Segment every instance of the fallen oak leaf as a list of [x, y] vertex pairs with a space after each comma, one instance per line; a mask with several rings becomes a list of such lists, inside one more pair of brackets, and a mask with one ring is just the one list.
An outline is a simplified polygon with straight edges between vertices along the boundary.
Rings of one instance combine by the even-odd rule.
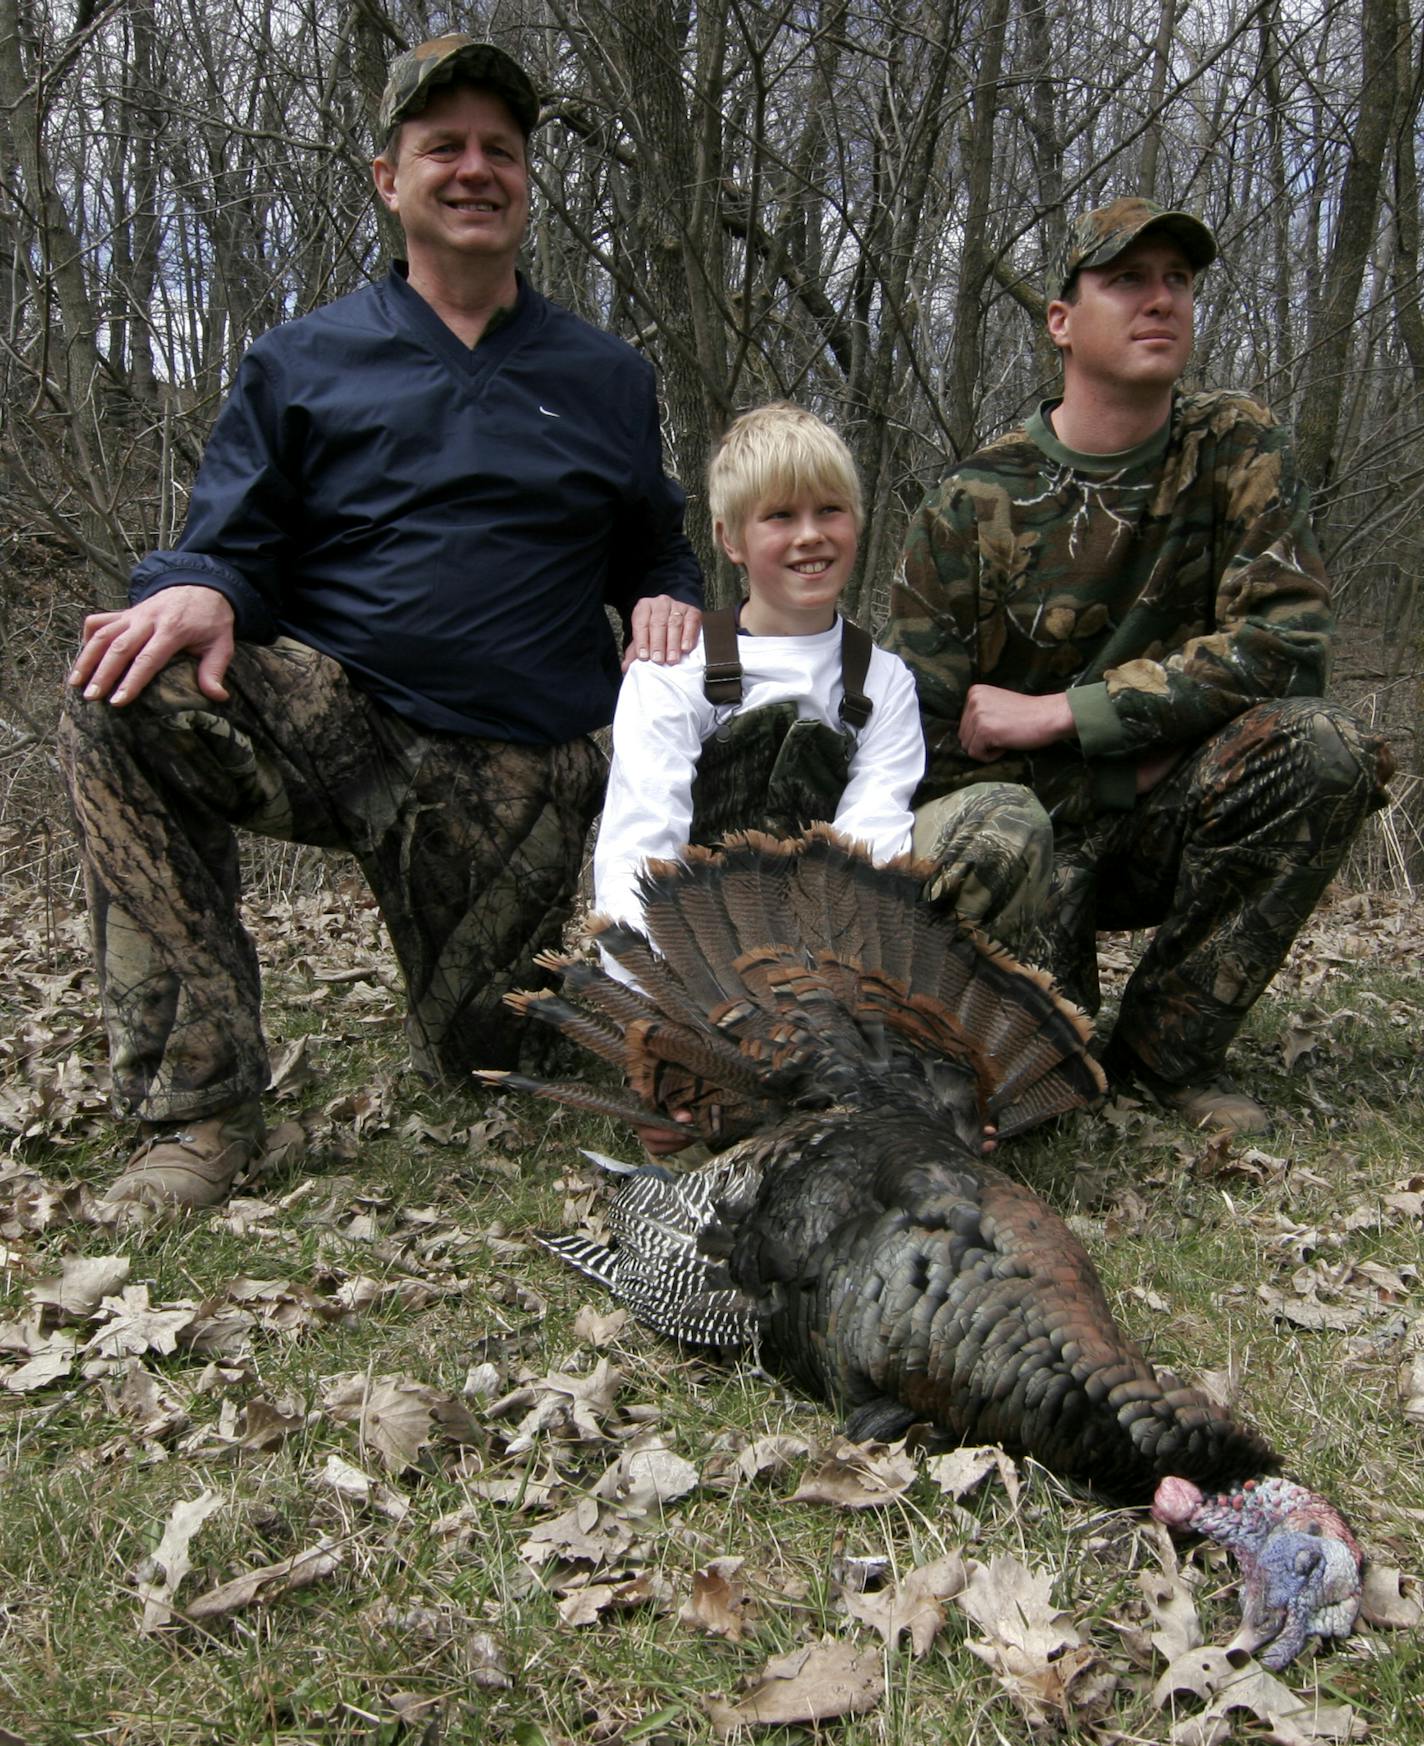
[[723, 1735], [748, 1726], [780, 1726], [801, 1722], [815, 1722], [872, 1710], [884, 1699], [885, 1679], [882, 1654], [873, 1648], [860, 1649], [848, 1642], [827, 1638], [820, 1643], [768, 1661], [752, 1688], [735, 1705], [712, 1699], [707, 1705], [714, 1730]]
[[690, 1597], [679, 1615], [681, 1624], [739, 1643], [743, 1639], [747, 1598], [744, 1586], [737, 1576], [745, 1560], [739, 1557], [725, 1557], [714, 1560], [694, 1572]]
[[51, 1319], [85, 1320], [95, 1313], [102, 1301], [120, 1290], [127, 1279], [132, 1261], [126, 1256], [109, 1255], [90, 1257], [73, 1257], [62, 1262], [59, 1274], [39, 1281], [26, 1293], [39, 1309], [56, 1312]]
[[150, 1307], [148, 1285], [126, 1286], [118, 1296], [105, 1296], [98, 1312], [109, 1317], [80, 1350], [108, 1358], [139, 1356], [150, 1350], [166, 1356], [176, 1350], [180, 1334], [195, 1320], [196, 1306], [190, 1303], [161, 1307]]
[[183, 1617], [198, 1622], [245, 1608], [258, 1600], [269, 1601], [308, 1586], [331, 1575], [341, 1564], [344, 1556], [339, 1546], [329, 1538], [325, 1537], [289, 1558], [247, 1573], [200, 1595], [183, 1610]]
[[654, 1573], [643, 1572], [619, 1584], [591, 1584], [574, 1588], [567, 1592], [558, 1604], [559, 1615], [566, 1624], [579, 1627], [595, 1623], [606, 1610], [627, 1611], [649, 1605], [664, 1607], [669, 1599], [666, 1584]]
[[362, 1505], [374, 1508], [396, 1522], [403, 1520], [410, 1508], [409, 1501], [393, 1488], [367, 1474], [338, 1455], [329, 1454], [320, 1480], [340, 1496]]
[[1137, 1581], [1146, 1601], [1154, 1626], [1150, 1641], [1167, 1662], [1202, 1645], [1203, 1638], [1195, 1603], [1190, 1591], [1176, 1574], [1149, 1570], [1139, 1572]]
[[[1153, 1687], [1151, 1700], [1156, 1708], [1165, 1708], [1184, 1693], [1199, 1697], [1208, 1707], [1200, 1714], [1175, 1723], [1170, 1734], [1174, 1746], [1204, 1746], [1229, 1736], [1231, 1712], [1244, 1709], [1269, 1726], [1274, 1746], [1308, 1746], [1317, 1741], [1345, 1741], [1363, 1738], [1366, 1732], [1349, 1705], [1328, 1706], [1308, 1704], [1241, 1650], [1229, 1650], [1208, 1646], [1189, 1651], [1175, 1659]], [[1216, 1727], [1219, 1722], [1229, 1730], [1224, 1736]]]
[[337, 1379], [324, 1395], [324, 1404], [335, 1418], [356, 1425], [361, 1442], [372, 1449], [389, 1472], [400, 1473], [416, 1464], [420, 1451], [438, 1434], [458, 1444], [477, 1441], [478, 1432], [468, 1412], [455, 1397], [403, 1375], [353, 1376]]
[[888, 1649], [897, 1650], [901, 1635], [909, 1632], [913, 1655], [918, 1659], [927, 1654], [944, 1623], [946, 1614], [940, 1601], [958, 1594], [967, 1580], [963, 1558], [955, 1551], [947, 1556], [912, 1569], [903, 1580], [891, 1588], [870, 1593], [842, 1590], [841, 1603], [849, 1614], [878, 1631]]
[[1011, 1503], [1017, 1503], [1021, 1487], [1017, 1466], [1002, 1448], [995, 1446], [959, 1447], [943, 1455], [931, 1457], [926, 1463], [926, 1473], [945, 1495], [956, 1501], [978, 1486], [989, 1473], [996, 1471]]
[[698, 1468], [670, 1449], [659, 1437], [648, 1446], [627, 1452], [618, 1458], [591, 1488], [592, 1495], [614, 1504], [621, 1516], [635, 1519], [659, 1515], [665, 1506], [695, 1489], [699, 1482]]
[[224, 1500], [217, 1492], [205, 1490], [196, 1499], [179, 1501], [171, 1512], [157, 1547], [143, 1567], [153, 1573], [138, 1583], [138, 1593], [145, 1603], [139, 1632], [147, 1634], [170, 1622], [175, 1616], [173, 1597], [191, 1568], [189, 1546], [194, 1536], [206, 1520], [222, 1506]]
[[593, 1305], [585, 1305], [579, 1311], [575, 1319], [573, 1332], [576, 1338], [596, 1348], [608, 1345], [624, 1331], [629, 1319], [628, 1311], [621, 1308], [605, 1313]]
[[1032, 1726], [1039, 1727], [1068, 1714], [1073, 1702], [1070, 1687], [1100, 1660], [1049, 1597], [1053, 1577], [1045, 1571], [1032, 1571], [1012, 1557], [997, 1554], [985, 1565], [971, 1560], [967, 1584], [953, 1597], [960, 1608], [986, 1633], [982, 1639], [968, 1639], [965, 1646], [991, 1669]]
[[878, 1508], [901, 1497], [918, 1476], [918, 1469], [901, 1445], [858, 1444], [840, 1437], [826, 1453], [819, 1469], [805, 1476], [790, 1501], [819, 1502], [846, 1509]]
[[1424, 1621], [1424, 1607], [1417, 1595], [1404, 1593], [1405, 1584], [1417, 1591], [1419, 1587], [1418, 1579], [1406, 1576], [1397, 1568], [1385, 1567], [1372, 1560], [1365, 1567], [1363, 1588], [1359, 1618], [1374, 1628], [1399, 1629], [1415, 1629]]
[[1315, 1299], [1289, 1296], [1275, 1288], [1263, 1284], [1258, 1287], [1257, 1295], [1276, 1318], [1311, 1331], [1327, 1330], [1346, 1331], [1354, 1328], [1367, 1318], [1371, 1311], [1363, 1308], [1350, 1308], [1322, 1303]]

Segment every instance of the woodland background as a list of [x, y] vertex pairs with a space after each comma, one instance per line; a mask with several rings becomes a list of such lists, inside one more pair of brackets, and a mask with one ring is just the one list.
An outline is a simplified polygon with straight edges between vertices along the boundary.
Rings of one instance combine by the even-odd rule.
[[[858, 1710], [771, 1738], [855, 1746], [1194, 1746], [1231, 1740], [1424, 1746], [1424, 1379], [1420, 839], [1424, 385], [1420, 184], [1424, 0], [885, 0], [885, 4], [535, 0], [440, 13], [364, 0], [0, 0], [0, 1286], [0, 1746], [396, 1746], [703, 1746], [753, 1735], [766, 1691], [786, 1720]], [[1221, 1558], [986, 1452], [969, 1475], [837, 1443], [833, 1415], [751, 1369], [719, 1366], [653, 1339], [538, 1248], [529, 1235], [597, 1218], [598, 1189], [576, 1146], [627, 1153], [625, 1132], [513, 1099], [430, 1092], [403, 1071], [400, 980], [370, 896], [341, 867], [277, 849], [254, 866], [243, 914], [259, 943], [274, 1064], [268, 1150], [227, 1207], [181, 1222], [118, 1229], [97, 1198], [132, 1140], [114, 1120], [85, 920], [50, 747], [59, 687], [86, 608], [120, 599], [134, 558], [172, 537], [223, 389], [252, 336], [381, 272], [390, 247], [370, 199], [371, 120], [392, 54], [450, 25], [491, 35], [525, 60], [547, 94], [527, 268], [541, 288], [645, 348], [661, 370], [669, 459], [689, 489], [692, 535], [710, 558], [700, 482], [709, 443], [732, 411], [777, 393], [808, 401], [840, 425], [858, 452], [872, 508], [854, 607], [881, 612], [907, 515], [947, 461], [1018, 416], [1056, 381], [1037, 317], [1065, 213], [1135, 189], [1204, 213], [1224, 250], [1201, 284], [1196, 380], [1254, 389], [1294, 422], [1340, 604], [1336, 691], [1390, 727], [1403, 770], [1340, 889], [1311, 921], [1235, 1047], [1237, 1068], [1278, 1117], [1269, 1149], [1190, 1132], [1128, 1098], [1014, 1146], [1011, 1167], [1074, 1220], [1123, 1323], [1159, 1357], [1250, 1416], [1350, 1516], [1375, 1572], [1362, 1631], [1279, 1681], [1226, 1656], [1237, 1585]], [[1101, 952], [1108, 988], [1121, 988], [1131, 943], [1114, 936]]]
[[946, 462], [1025, 413], [1057, 378], [1040, 326], [1044, 275], [1071, 212], [1130, 191], [1201, 212], [1221, 237], [1222, 259], [1202, 280], [1194, 381], [1251, 389], [1294, 423], [1341, 614], [1335, 689], [1392, 730], [1404, 772], [1373, 873], [1405, 883], [1419, 852], [1416, 795], [1424, 739], [1419, 578], [1424, 567], [1424, 317], [1421, 301], [1422, 0], [812, 0], [502, 0], [452, 11], [373, 0], [0, 0], [0, 627], [8, 671], [0, 713], [0, 769], [12, 867], [32, 866], [32, 823], [58, 816], [45, 753], [58, 678], [85, 606], [120, 601], [135, 557], [182, 526], [189, 481], [236, 362], [254, 336], [381, 273], [395, 239], [371, 200], [372, 121], [389, 59], [405, 45], [452, 27], [490, 36], [522, 58], [546, 95], [526, 270], [543, 290], [647, 350], [661, 373], [669, 462], [690, 491], [690, 530], [717, 588], [701, 482], [709, 445], [735, 410], [775, 394], [804, 399], [844, 430], [862, 467], [871, 512], [851, 607], [873, 621], [883, 609], [906, 518]]

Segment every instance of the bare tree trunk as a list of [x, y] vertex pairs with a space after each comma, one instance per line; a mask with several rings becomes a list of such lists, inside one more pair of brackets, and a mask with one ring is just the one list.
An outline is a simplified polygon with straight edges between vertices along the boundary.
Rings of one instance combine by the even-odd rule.
[[1143, 141], [1138, 171], [1138, 191], [1149, 198], [1155, 195], [1162, 140], [1162, 111], [1167, 79], [1168, 63], [1176, 19], [1175, 0], [1161, 0], [1157, 38], [1154, 47], [1151, 78], [1148, 95], [1148, 125]]
[[960, 275], [954, 307], [946, 414], [947, 434], [955, 455], [962, 456], [973, 446], [982, 356], [983, 290], [992, 273], [992, 252], [986, 242], [995, 146], [995, 124], [1010, 0], [988, 0], [983, 23], [982, 53], [975, 79], [964, 142], [968, 196], [964, 215]]
[[1393, 130], [1396, 85], [1394, 0], [1361, 0], [1361, 96], [1350, 137], [1349, 155], [1339, 197], [1337, 221], [1325, 265], [1316, 336], [1302, 382], [1297, 452], [1303, 477], [1320, 496], [1328, 496], [1336, 474], [1336, 443], [1351, 350], [1357, 302], [1375, 235], [1386, 146]]
[[1394, 305], [1401, 338], [1408, 354], [1415, 391], [1424, 395], [1424, 303], [1421, 299], [1421, 201], [1415, 142], [1424, 96], [1424, 40], [1420, 40], [1418, 61], [1411, 58], [1413, 40], [1408, 0], [1397, 0], [1395, 69], [1397, 80], [1393, 212], [1395, 239], [1394, 278]]

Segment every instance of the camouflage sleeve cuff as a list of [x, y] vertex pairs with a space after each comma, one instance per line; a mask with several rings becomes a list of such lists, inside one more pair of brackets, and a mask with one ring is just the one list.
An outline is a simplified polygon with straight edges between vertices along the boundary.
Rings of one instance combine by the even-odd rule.
[[1077, 732], [1078, 741], [1084, 758], [1091, 759], [1120, 755], [1129, 750], [1123, 726], [1109, 697], [1105, 682], [1070, 688], [1066, 694]]

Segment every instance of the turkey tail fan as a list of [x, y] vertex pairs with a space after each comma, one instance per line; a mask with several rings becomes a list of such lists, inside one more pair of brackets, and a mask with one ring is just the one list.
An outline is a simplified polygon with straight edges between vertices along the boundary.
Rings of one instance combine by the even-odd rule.
[[1042, 975], [920, 896], [928, 868], [905, 858], [884, 868], [824, 826], [784, 843], [753, 832], [730, 837], [716, 850], [690, 848], [684, 861], [650, 862], [642, 879], [648, 938], [626, 926], [595, 917], [590, 934], [639, 985], [630, 989], [587, 961], [547, 958], [564, 977], [561, 995], [511, 997], [519, 1009], [623, 1067], [630, 1095], [622, 1104], [664, 1113], [689, 1108], [698, 1134], [719, 1146], [773, 1124], [792, 1110], [879, 1101], [892, 1084], [900, 1102], [937, 1114], [972, 1149], [985, 1122], [1007, 1135], [1091, 1101], [1105, 1089], [1104, 1076], [1089, 1052], [1091, 1026]]
[[644, 1125], [685, 1137], [688, 1128], [661, 1112], [649, 1109], [632, 1098], [615, 1092], [602, 1092], [581, 1082], [569, 1081], [545, 1081], [504, 1069], [477, 1069], [473, 1076], [492, 1086], [529, 1093], [589, 1113], [603, 1115], [632, 1124]]
[[738, 985], [732, 967], [745, 946], [727, 909], [722, 879], [715, 858], [692, 854], [686, 862], [649, 860], [639, 877], [639, 891], [649, 936], [688, 995], [708, 1013], [731, 996]]

